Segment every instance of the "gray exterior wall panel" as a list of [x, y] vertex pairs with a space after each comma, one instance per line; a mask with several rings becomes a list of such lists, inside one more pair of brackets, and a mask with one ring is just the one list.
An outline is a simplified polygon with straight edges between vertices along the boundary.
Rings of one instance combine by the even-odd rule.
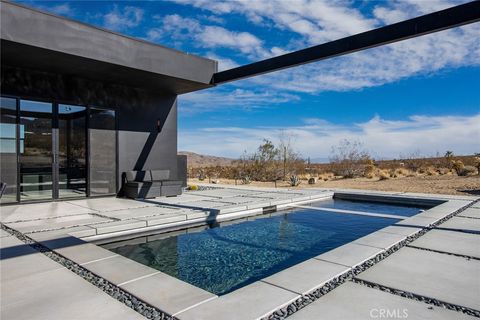
[[209, 84], [213, 75], [217, 70], [217, 62], [212, 60], [188, 54], [97, 28], [81, 23], [34, 10], [15, 4], [1, 1], [1, 38], [10, 41], [105, 62], [177, 78], [198, 82], [202, 84]]

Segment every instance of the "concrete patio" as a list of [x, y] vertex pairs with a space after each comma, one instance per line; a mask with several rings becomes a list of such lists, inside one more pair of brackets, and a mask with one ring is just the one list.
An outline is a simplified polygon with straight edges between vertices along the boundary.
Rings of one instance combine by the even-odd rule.
[[[243, 319], [280, 318], [291, 314], [291, 319], [318, 319], [321, 314], [327, 319], [370, 319], [386, 312], [405, 312], [414, 319], [466, 319], [480, 316], [480, 208], [474, 197], [371, 192], [344, 190], [299, 189], [287, 190], [244, 187], [224, 188], [191, 192], [175, 198], [160, 198], [138, 201], [116, 198], [102, 198], [1, 207], [1, 223], [7, 231], [1, 229], [1, 315], [6, 319], [131, 319], [173, 317], [180, 319]], [[427, 203], [439, 205], [411, 217], [405, 217], [392, 225], [225, 295], [218, 296], [131, 260], [91, 243], [125, 239], [136, 237], [138, 242], [154, 240], [162, 232], [203, 226], [209, 221], [221, 222], [261, 214], [270, 210], [306, 206], [311, 202], [331, 198], [334, 193], [340, 197], [370, 199], [381, 198], [385, 201], [415, 204]], [[372, 214], [357, 212], [332, 212], [327, 214]], [[44, 254], [37, 251], [39, 247], [51, 251]]]

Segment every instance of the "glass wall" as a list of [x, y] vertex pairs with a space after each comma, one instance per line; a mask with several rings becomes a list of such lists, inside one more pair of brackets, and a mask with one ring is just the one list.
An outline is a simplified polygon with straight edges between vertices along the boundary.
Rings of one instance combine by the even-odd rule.
[[48, 103], [35, 101], [20, 100], [20, 116], [19, 120], [20, 134], [20, 153], [19, 157], [20, 175], [20, 201], [51, 199], [53, 195], [53, 184], [52, 167], [53, 155], [52, 148], [53, 144], [52, 139], [52, 104]]
[[7, 98], [1, 97], [0, 100], [0, 178], [2, 182], [7, 184], [6, 188], [3, 195], [0, 199], [1, 203], [17, 202], [17, 154], [16, 139], [17, 135], [16, 116], [16, 99]]
[[66, 198], [73, 198], [117, 194], [117, 140], [115, 111], [108, 109], [18, 99], [7, 97], [0, 97], [0, 181], [7, 184], [0, 203], [7, 203]]
[[116, 194], [116, 156], [117, 148], [115, 111], [96, 108], [90, 108], [89, 127], [89, 171], [90, 195], [94, 196], [112, 194]]
[[86, 178], [86, 107], [59, 104], [58, 107], [58, 195], [60, 198], [86, 196], [86, 187], [87, 183]]

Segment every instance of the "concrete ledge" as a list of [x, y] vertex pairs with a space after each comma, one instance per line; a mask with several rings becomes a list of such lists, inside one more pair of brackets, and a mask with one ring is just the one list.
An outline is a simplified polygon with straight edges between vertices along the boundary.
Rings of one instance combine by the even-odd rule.
[[354, 241], [351, 243], [362, 245], [378, 248], [386, 250], [402, 241], [406, 239], [406, 236], [397, 234], [388, 233], [377, 231]]
[[135, 296], [165, 312], [172, 315], [182, 311], [188, 308], [216, 297], [213, 294], [182, 281], [163, 273], [157, 273], [153, 275], [123, 284], [120, 287]]
[[158, 273], [159, 271], [119, 255], [115, 255], [104, 259], [102, 259], [81, 265], [95, 274], [103, 278], [116, 285], [124, 284], [133, 280], [138, 279]]
[[378, 254], [384, 251], [384, 249], [351, 243], [348, 243], [344, 245], [322, 254], [315, 257], [315, 259], [326, 261], [342, 265], [353, 268], [374, 257]]
[[277, 286], [296, 293], [304, 295], [320, 287], [331, 280], [350, 270], [350, 267], [343, 266], [339, 264], [314, 259], [310, 259], [261, 280], [263, 282]]
[[131, 220], [125, 220], [105, 223], [94, 225], [90, 225], [90, 227], [95, 228], [97, 234], [103, 234], [121, 231], [134, 229], [146, 227], [147, 226], [147, 222], [133, 219]]
[[259, 319], [288, 304], [296, 300], [300, 295], [263, 282], [257, 282], [220, 297], [204, 303], [183, 312], [174, 315], [181, 320], [200, 320], [223, 319], [236, 320]]

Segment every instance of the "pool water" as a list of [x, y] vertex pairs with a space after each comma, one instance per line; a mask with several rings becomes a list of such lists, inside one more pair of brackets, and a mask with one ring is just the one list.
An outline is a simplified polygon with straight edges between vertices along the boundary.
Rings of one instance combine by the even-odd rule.
[[[123, 243], [112, 249], [112, 244], [108, 245], [109, 250], [161, 271], [196, 286], [218, 295], [225, 294], [325, 252], [399, 221], [392, 219], [344, 214], [308, 209], [294, 209], [250, 218], [246, 221], [208, 229], [198, 232], [189, 232], [145, 243], [131, 245]], [[358, 202], [348, 204], [344, 200], [320, 201], [314, 206], [322, 206], [328, 204], [336, 208], [358, 210]], [[402, 214], [418, 212], [418, 208], [387, 205], [382, 207], [382, 213]], [[363, 203], [369, 211], [376, 205]]]

